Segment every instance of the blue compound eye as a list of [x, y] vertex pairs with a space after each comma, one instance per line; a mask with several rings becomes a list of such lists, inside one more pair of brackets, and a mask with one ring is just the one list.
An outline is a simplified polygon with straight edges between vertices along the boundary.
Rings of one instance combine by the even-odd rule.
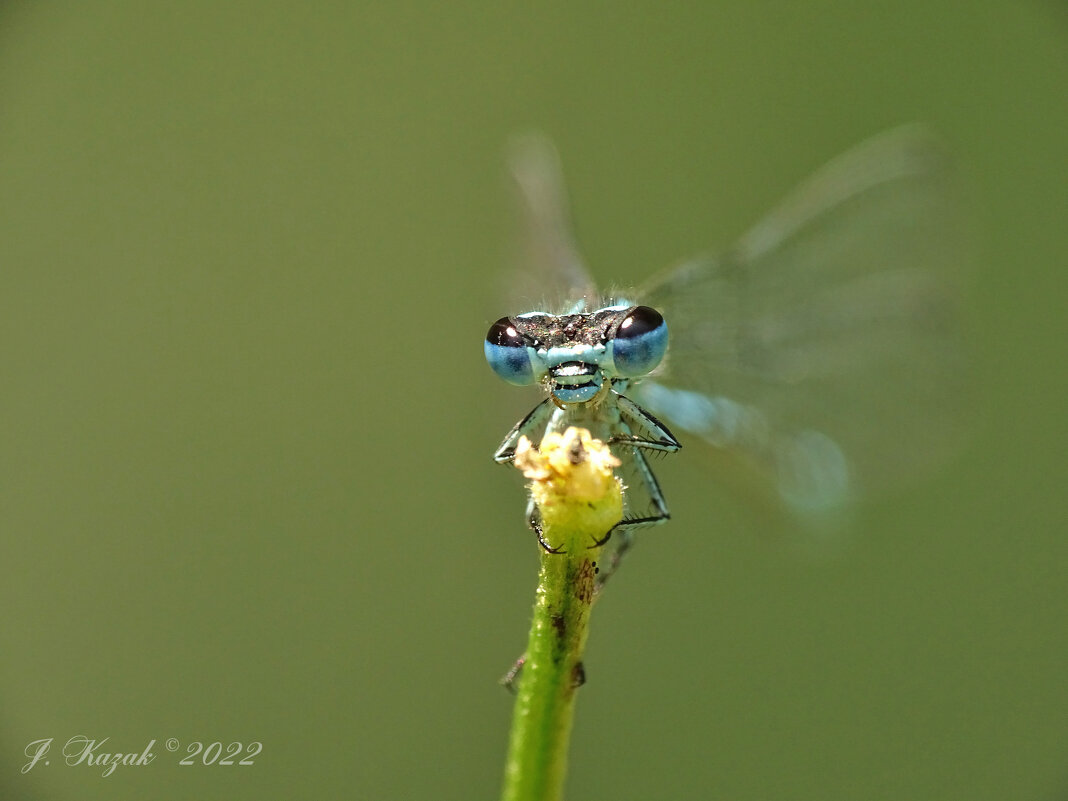
[[484, 344], [484, 350], [487, 361], [496, 374], [510, 384], [522, 386], [535, 383], [527, 342], [520, 336], [511, 320], [505, 317], [495, 322], [490, 328]]
[[654, 369], [661, 361], [666, 351], [668, 342], [668, 330], [662, 315], [653, 308], [645, 306], [638, 306], [629, 310], [617, 329], [612, 339], [613, 363], [618, 374], [625, 377], [635, 377], [643, 375]]

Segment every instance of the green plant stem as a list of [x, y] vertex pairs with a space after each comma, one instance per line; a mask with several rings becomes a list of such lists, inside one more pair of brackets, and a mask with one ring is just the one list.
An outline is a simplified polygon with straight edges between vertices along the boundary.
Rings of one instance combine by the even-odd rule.
[[564, 782], [576, 690], [582, 682], [582, 655], [587, 637], [594, 583], [594, 564], [586, 551], [558, 554], [543, 553], [533, 619], [515, 707], [503, 797], [504, 801], [541, 801], [560, 798]]
[[544, 539], [563, 552], [550, 553], [541, 548], [541, 566], [532, 623], [517, 694], [502, 797], [504, 801], [555, 801], [561, 797], [565, 777], [576, 690], [584, 681], [582, 661], [594, 593], [597, 557], [601, 548], [590, 548], [622, 515], [622, 488], [610, 469], [617, 464], [606, 447], [581, 429], [570, 429], [552, 444], [547, 436], [534, 460], [517, 458], [517, 464], [534, 482], [530, 489], [541, 514]]

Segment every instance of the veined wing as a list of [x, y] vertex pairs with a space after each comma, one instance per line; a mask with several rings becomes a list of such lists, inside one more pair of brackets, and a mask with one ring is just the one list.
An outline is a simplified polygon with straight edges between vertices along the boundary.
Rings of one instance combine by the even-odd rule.
[[558, 154], [549, 140], [537, 134], [528, 134], [512, 140], [509, 152], [509, 168], [518, 190], [521, 219], [521, 256], [510, 287], [514, 308], [526, 311], [541, 310], [553, 313], [564, 313], [586, 298], [590, 303], [597, 295], [597, 290], [575, 244], [571, 229], [569, 212]]
[[635, 396], [670, 422], [704, 438], [724, 454], [739, 458], [770, 480], [786, 500], [801, 508], [825, 509], [859, 493], [888, 487], [936, 458], [954, 438], [963, 373], [954, 318], [951, 274], [968, 252], [956, 213], [949, 162], [936, 142], [919, 128], [906, 126], [871, 139], [825, 166], [723, 257], [694, 260], [657, 276], [638, 297], [663, 312], [672, 336], [667, 363], [655, 377], [636, 388]]

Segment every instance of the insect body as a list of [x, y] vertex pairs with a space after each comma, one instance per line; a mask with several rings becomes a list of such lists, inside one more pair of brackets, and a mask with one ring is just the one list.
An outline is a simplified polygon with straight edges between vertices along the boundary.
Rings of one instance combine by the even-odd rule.
[[[556, 153], [541, 139], [526, 140], [516, 151], [512, 166], [525, 202], [526, 264], [515, 283], [526, 282], [525, 295], [559, 299], [493, 323], [485, 340], [485, 355], [494, 372], [513, 385], [543, 385], [548, 396], [512, 429], [493, 457], [504, 464], [513, 458], [520, 435], [538, 443], [543, 433], [580, 425], [612, 446], [626, 490], [624, 519], [603, 537], [620, 535], [609, 571], [629, 545], [634, 528], [667, 520], [668, 508], [646, 457], [678, 450], [680, 444], [658, 417], [704, 441], [730, 470], [750, 475], [790, 510], [814, 519], [861, 496], [913, 479], [957, 441], [962, 370], [948, 272], [967, 259], [946, 156], [937, 142], [921, 128], [908, 126], [879, 135], [827, 164], [721, 256], [701, 256], [659, 273], [639, 289], [602, 301], [571, 239]], [[528, 506], [528, 520], [547, 550], [534, 507]]]
[[[662, 522], [669, 518], [668, 507], [642, 451], [674, 452], [681, 446], [665, 425], [624, 395], [631, 383], [658, 367], [668, 346], [668, 328], [661, 314], [652, 307], [621, 304], [589, 312], [562, 315], [534, 312], [500, 319], [491, 326], [485, 342], [485, 355], [491, 367], [504, 380], [516, 385], [543, 384], [550, 394], [511, 430], [493, 457], [500, 463], [512, 462], [520, 436], [540, 441], [539, 433], [560, 432], [573, 425], [587, 429], [596, 438], [608, 443], [628, 474], [635, 478], [628, 483], [627, 510], [624, 518], [592, 545], [603, 545], [614, 532], [627, 532], [634, 527]], [[528, 520], [546, 551], [557, 552], [543, 537], [536, 507], [528, 504]]]

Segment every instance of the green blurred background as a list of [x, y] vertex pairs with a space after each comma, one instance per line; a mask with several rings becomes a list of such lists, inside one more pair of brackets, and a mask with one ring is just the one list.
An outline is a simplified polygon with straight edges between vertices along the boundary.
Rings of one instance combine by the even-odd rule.
[[[977, 365], [973, 439], [945, 472], [911, 491], [861, 510], [860, 532], [835, 554], [812, 558], [767, 537], [738, 500], [706, 481], [692, 447], [659, 468], [676, 519], [645, 538], [596, 611], [574, 735], [570, 799], [1060, 799], [1068, 797], [1068, 613], [1065, 479], [1065, 277], [1068, 253], [1068, 15], [1063, 4], [985, 2], [597, 4], [505, 8], [495, 3], [145, 3], [107, 2], [4, 3], [0, 10], [0, 431], [2, 799], [494, 798], [498, 793], [512, 699], [494, 683], [523, 647], [535, 580], [536, 546], [523, 525], [521, 482], [488, 457], [532, 396], [501, 385], [483, 363], [481, 338], [502, 309], [500, 285], [513, 230], [502, 151], [510, 134], [536, 126], [552, 135], [563, 154], [584, 251], [602, 281], [633, 282], [677, 258], [729, 243], [814, 167], [870, 134], [905, 121], [927, 121], [953, 145], [969, 181], [983, 256], [967, 273], [964, 322]], [[104, 750], [137, 751], [156, 738], [156, 763], [102, 778], [97, 769], [50, 764], [20, 775], [30, 740], [111, 737]], [[162, 743], [167, 739], [264, 743], [254, 767], [179, 767]]]

